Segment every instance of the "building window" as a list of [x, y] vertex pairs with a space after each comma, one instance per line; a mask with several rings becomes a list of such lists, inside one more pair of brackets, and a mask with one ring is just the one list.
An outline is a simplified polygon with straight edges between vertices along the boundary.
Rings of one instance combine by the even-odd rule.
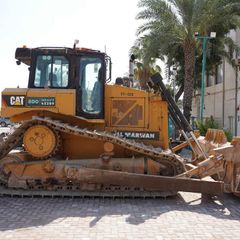
[[232, 134], [233, 134], [234, 124], [233, 126], [234, 122], [234, 116], [228, 116], [229, 124], [229, 129]]
[[216, 84], [218, 84], [223, 82], [223, 64], [221, 64], [216, 67], [217, 68], [216, 71]]
[[206, 84], [207, 87], [213, 86], [215, 82], [215, 76], [210, 73], [207, 73]]

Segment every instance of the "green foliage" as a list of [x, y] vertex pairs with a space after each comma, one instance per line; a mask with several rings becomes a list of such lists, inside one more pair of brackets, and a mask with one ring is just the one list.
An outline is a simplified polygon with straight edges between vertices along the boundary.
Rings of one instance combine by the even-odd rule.
[[[239, 46], [236, 46], [232, 40], [227, 35], [231, 29], [236, 29], [240, 27], [240, 0], [139, 0], [139, 6], [141, 9], [136, 19], [142, 20], [143, 24], [139, 28], [137, 32], [138, 38], [135, 45], [142, 50], [142, 58], [144, 63], [157, 58], [163, 59], [167, 59], [167, 66], [177, 66], [177, 82], [180, 86], [184, 85], [184, 96], [192, 96], [193, 86], [193, 82], [195, 87], [200, 86], [201, 77], [202, 55], [202, 44], [200, 39], [195, 38], [194, 33], [198, 32], [200, 36], [209, 36], [211, 32], [217, 32], [217, 37], [208, 41], [207, 50], [207, 59], [206, 70], [209, 74], [221, 63], [223, 56], [231, 62], [233, 52], [239, 50]], [[184, 105], [184, 109], [191, 108], [188, 101], [183, 101]], [[194, 75], [192, 70], [195, 65]]]
[[232, 135], [230, 131], [225, 129], [222, 129], [216, 121], [214, 120], [212, 116], [210, 118], [206, 118], [204, 122], [198, 121], [196, 121], [196, 126], [202, 136], [205, 136], [207, 131], [209, 128], [216, 129], [221, 129], [223, 130], [226, 136], [228, 141], [231, 141], [232, 139]]
[[196, 125], [198, 130], [199, 130], [201, 135], [204, 136], [205, 136], [208, 129], [211, 128], [216, 129], [220, 129], [219, 124], [214, 120], [212, 116], [210, 118], [206, 118], [204, 122], [198, 121], [196, 121]]
[[161, 69], [160, 66], [156, 65], [156, 59], [155, 57], [151, 57], [151, 53], [149, 51], [145, 51], [147, 45], [148, 49], [150, 49], [146, 40], [145, 45], [139, 46], [137, 45], [131, 48], [131, 54], [133, 53], [135, 56], [135, 65], [134, 74], [135, 78], [139, 83], [141, 89], [147, 89], [147, 82], [149, 79], [149, 77], [155, 73], [161, 73]]
[[231, 141], [233, 136], [232, 135], [230, 131], [228, 130], [224, 130], [224, 132], [226, 136], [228, 141], [230, 142]]
[[137, 18], [145, 21], [139, 28], [137, 32], [139, 37], [135, 43], [138, 47], [142, 46], [143, 59], [147, 61], [153, 57], [160, 58], [167, 57], [167, 65], [175, 64], [179, 64], [179, 79], [178, 83], [183, 85], [184, 77], [184, 71], [180, 69], [184, 69], [184, 55], [183, 46], [188, 42], [193, 42], [195, 46], [196, 65], [195, 78], [200, 81], [201, 77], [202, 50], [201, 41], [194, 37], [195, 32], [199, 32], [200, 35], [208, 35], [212, 32], [217, 32], [217, 37], [208, 42], [207, 51], [207, 58], [206, 71], [210, 72], [213, 67], [221, 63], [222, 57], [226, 57], [230, 63], [233, 51], [240, 48], [226, 34], [232, 29], [237, 29], [240, 25], [240, 4], [239, 0], [139, 0], [139, 7], [143, 9], [137, 14]]

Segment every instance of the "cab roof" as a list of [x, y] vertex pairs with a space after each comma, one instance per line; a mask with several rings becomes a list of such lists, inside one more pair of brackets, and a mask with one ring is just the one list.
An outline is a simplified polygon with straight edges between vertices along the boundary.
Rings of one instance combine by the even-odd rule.
[[17, 48], [15, 54], [15, 58], [17, 59], [17, 63], [21, 64], [20, 63], [22, 62], [27, 65], [31, 65], [31, 60], [33, 52], [34, 53], [39, 54], [44, 54], [42, 55], [49, 54], [58, 54], [67, 55], [65, 54], [79, 55], [85, 53], [97, 53], [106, 55], [104, 54], [106, 53], [101, 53], [100, 51], [86, 48], [77, 48], [57, 47], [44, 47], [32, 48], [28, 48], [24, 46], [25, 47], [19, 48]]

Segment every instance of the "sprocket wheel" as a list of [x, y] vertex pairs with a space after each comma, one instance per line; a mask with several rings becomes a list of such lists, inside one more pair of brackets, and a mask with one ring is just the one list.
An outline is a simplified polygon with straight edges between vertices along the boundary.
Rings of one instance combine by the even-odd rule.
[[38, 159], [46, 159], [56, 154], [59, 148], [61, 140], [60, 139], [60, 134], [47, 126], [43, 125], [34, 125], [30, 127], [29, 127], [24, 134], [23, 141], [24, 147], [27, 152], [34, 157]]

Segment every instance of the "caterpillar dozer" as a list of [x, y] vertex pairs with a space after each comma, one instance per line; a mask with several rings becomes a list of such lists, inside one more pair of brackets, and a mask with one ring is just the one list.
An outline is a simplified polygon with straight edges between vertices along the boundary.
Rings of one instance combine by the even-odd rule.
[[[59, 47], [17, 48], [15, 55], [18, 64], [23, 63], [29, 66], [29, 75], [28, 88], [5, 88], [2, 93], [2, 116], [7, 117], [19, 126], [0, 145], [0, 194], [14, 195], [61, 196], [68, 196], [153, 197], [173, 194], [179, 191], [197, 192], [211, 194], [218, 194], [223, 192], [240, 193], [240, 169], [238, 160], [240, 141], [236, 137], [232, 144], [226, 142], [224, 134], [212, 129], [205, 138], [194, 134], [190, 126], [165, 88], [160, 75], [156, 74], [151, 77], [149, 82], [150, 92], [119, 85], [108, 84], [111, 77], [111, 58], [101, 51], [75, 47], [71, 48]], [[184, 143], [170, 149], [168, 134], [168, 118], [169, 114], [186, 139]], [[174, 153], [188, 144], [193, 150], [193, 159], [184, 159]], [[12, 152], [15, 147], [20, 145], [24, 147], [22, 151]]]

